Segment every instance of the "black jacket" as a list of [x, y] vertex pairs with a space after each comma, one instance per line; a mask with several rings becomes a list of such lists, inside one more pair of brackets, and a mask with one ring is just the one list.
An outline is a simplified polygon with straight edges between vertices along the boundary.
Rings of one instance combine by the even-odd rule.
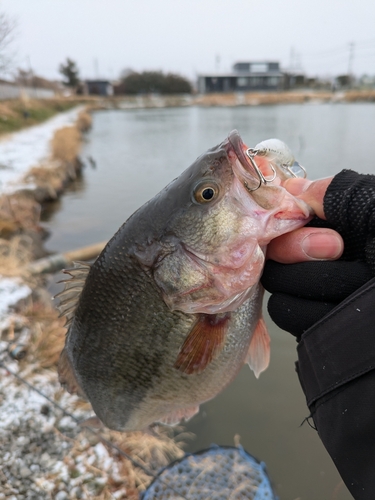
[[333, 460], [348, 489], [357, 500], [375, 500], [375, 278], [355, 292], [303, 334], [297, 348], [298, 352], [297, 372], [316, 428], [323, 443]]
[[343, 236], [345, 249], [342, 258], [336, 262], [313, 262], [285, 265], [268, 261], [261, 281], [272, 294], [268, 306], [271, 317], [280, 327], [295, 335], [299, 341], [297, 349], [298, 354], [297, 371], [315, 427], [349, 490], [356, 500], [375, 500], [375, 176], [358, 174], [352, 171], [344, 170], [333, 179], [324, 198], [324, 211], [328, 222], [318, 220], [312, 225], [332, 227]]

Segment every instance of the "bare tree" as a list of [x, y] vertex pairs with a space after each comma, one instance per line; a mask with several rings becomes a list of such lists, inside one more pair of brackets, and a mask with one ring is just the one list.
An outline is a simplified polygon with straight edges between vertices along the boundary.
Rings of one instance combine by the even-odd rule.
[[14, 58], [14, 54], [11, 50], [11, 45], [13, 41], [14, 32], [16, 25], [16, 21], [5, 14], [0, 12], [0, 74], [4, 74], [11, 69], [12, 63]]

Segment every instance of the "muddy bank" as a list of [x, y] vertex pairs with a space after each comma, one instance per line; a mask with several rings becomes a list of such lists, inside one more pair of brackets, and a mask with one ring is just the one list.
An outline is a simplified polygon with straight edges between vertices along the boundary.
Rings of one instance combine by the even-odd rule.
[[[90, 430], [80, 426], [79, 422], [93, 415], [90, 405], [62, 390], [57, 378], [56, 366], [65, 339], [66, 329], [46, 289], [46, 277], [30, 272], [29, 263], [45, 254], [43, 244], [45, 235], [40, 224], [40, 214], [43, 203], [60, 197], [70, 181], [80, 174], [83, 165], [79, 155], [81, 143], [91, 123], [90, 115], [82, 108], [76, 108], [38, 127], [27, 129], [0, 143], [0, 341], [0, 438], [2, 452], [0, 459], [0, 498], [23, 499], [80, 499], [137, 498], [152, 479], [152, 475], [171, 460], [182, 456], [183, 436], [177, 441], [164, 431], [154, 436], [137, 432], [123, 434], [107, 431]], [[103, 439], [108, 439], [116, 445], [116, 450]], [[141, 466], [135, 466], [132, 460], [136, 460]]]

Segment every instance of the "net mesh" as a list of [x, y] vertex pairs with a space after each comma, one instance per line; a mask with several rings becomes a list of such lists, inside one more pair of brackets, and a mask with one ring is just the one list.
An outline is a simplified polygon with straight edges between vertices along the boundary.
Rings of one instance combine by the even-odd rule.
[[170, 499], [209, 500], [277, 500], [270, 483], [264, 463], [259, 462], [241, 447], [225, 447], [213, 446], [211, 449], [188, 455], [163, 469], [143, 494], [142, 500]]

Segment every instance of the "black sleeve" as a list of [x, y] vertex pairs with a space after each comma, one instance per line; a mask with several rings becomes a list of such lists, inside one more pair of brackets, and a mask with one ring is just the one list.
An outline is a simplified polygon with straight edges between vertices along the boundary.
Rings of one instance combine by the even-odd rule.
[[352, 261], [361, 261], [366, 262], [370, 267], [374, 276], [375, 274], [375, 176], [359, 174], [350, 170], [344, 170], [335, 176], [328, 188], [324, 200], [324, 210], [327, 220], [333, 228], [341, 234], [345, 242], [344, 253], [341, 259]]
[[[375, 278], [373, 278], [344, 300], [304, 333], [298, 345], [297, 372], [318, 433], [350, 492], [356, 500], [371, 500], [375, 498]], [[371, 270], [370, 275], [375, 276], [375, 176], [364, 176], [351, 171], [343, 171], [334, 178], [327, 191], [324, 201], [324, 208], [327, 219], [343, 236], [345, 244], [344, 260], [364, 262]]]
[[303, 334], [298, 346], [297, 372], [316, 428], [323, 443], [330, 455], [350, 492], [356, 500], [373, 500], [375, 495], [375, 280], [374, 278], [354, 294], [346, 299], [326, 316]]

